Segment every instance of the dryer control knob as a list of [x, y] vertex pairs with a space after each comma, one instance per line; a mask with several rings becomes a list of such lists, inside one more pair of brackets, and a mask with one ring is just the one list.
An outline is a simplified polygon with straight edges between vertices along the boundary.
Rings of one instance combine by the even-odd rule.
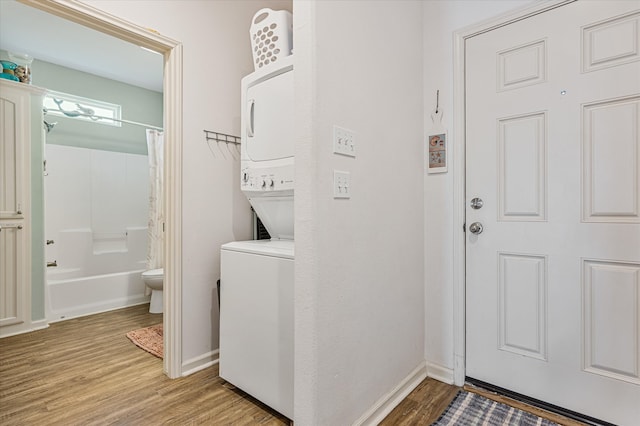
[[269, 187], [272, 188], [274, 187], [274, 183], [273, 179], [268, 179], [267, 182]]
[[266, 188], [267, 183], [266, 182], [265, 180], [262, 180], [261, 186], [263, 189]]

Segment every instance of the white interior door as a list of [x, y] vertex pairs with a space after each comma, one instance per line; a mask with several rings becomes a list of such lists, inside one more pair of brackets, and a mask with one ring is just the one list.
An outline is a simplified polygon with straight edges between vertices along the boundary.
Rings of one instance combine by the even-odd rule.
[[[621, 425], [640, 425], [640, 2], [634, 1], [578, 1], [468, 39], [465, 46], [466, 62], [466, 375], [589, 416]], [[471, 207], [473, 198], [483, 199], [482, 208]]]

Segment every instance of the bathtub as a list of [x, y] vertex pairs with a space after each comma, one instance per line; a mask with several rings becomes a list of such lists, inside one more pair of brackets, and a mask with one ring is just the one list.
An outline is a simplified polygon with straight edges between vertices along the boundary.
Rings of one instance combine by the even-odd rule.
[[150, 296], [146, 295], [146, 289], [141, 275], [145, 270], [145, 260], [135, 260], [144, 258], [144, 243], [146, 239], [146, 228], [129, 228], [125, 234], [123, 242], [106, 247], [100, 236], [87, 229], [66, 230], [57, 234], [60, 242], [55, 258], [59, 266], [47, 268], [46, 275], [47, 319], [49, 323], [150, 302]]

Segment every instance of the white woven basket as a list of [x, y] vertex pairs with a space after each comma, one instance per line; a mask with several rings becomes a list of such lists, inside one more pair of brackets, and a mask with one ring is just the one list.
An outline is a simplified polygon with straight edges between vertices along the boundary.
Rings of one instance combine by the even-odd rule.
[[255, 70], [256, 70], [273, 63], [277, 63], [278, 59], [290, 55], [292, 51], [292, 14], [285, 10], [277, 11], [267, 8], [260, 10], [254, 15], [250, 29], [250, 34]]

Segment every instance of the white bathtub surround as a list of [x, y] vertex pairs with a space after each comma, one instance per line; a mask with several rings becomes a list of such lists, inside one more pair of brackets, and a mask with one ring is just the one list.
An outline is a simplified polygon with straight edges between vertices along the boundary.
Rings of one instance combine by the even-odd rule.
[[[150, 297], [145, 294], [145, 286], [141, 275], [145, 268], [144, 256], [146, 249], [146, 227], [128, 228], [125, 232], [125, 241], [114, 241], [108, 251], [104, 241], [100, 242], [100, 250], [95, 250], [96, 246], [92, 229], [66, 230], [59, 232], [55, 243], [58, 247], [57, 267], [47, 267], [47, 319], [52, 322], [148, 302]], [[127, 250], [120, 250], [124, 246]]]
[[147, 235], [148, 164], [146, 156], [57, 145], [46, 145], [48, 175], [45, 179], [45, 235], [47, 240], [53, 240], [52, 244], [46, 245], [45, 254], [47, 262], [56, 262], [57, 266], [47, 268], [46, 315], [50, 322], [148, 302], [150, 297], [145, 294], [145, 286], [140, 274], [146, 269]]
[[49, 311], [46, 316], [49, 323], [107, 311], [149, 302], [149, 296], [145, 296], [145, 285], [141, 276], [143, 269], [131, 271], [89, 276], [84, 276], [85, 272], [79, 269], [59, 269], [61, 279], [56, 279], [56, 273], [48, 274], [48, 299]]
[[[58, 240], [58, 234], [66, 230], [90, 229], [95, 235], [97, 251], [102, 251], [102, 242], [111, 238], [122, 238], [129, 229], [146, 229], [148, 218], [148, 165], [147, 156], [58, 145], [46, 144], [47, 170], [48, 174], [45, 178], [45, 227], [46, 239], [54, 240], [54, 244], [46, 246], [46, 261], [58, 260], [60, 266], [59, 256], [69, 249]], [[146, 256], [146, 241], [145, 241], [141, 258], [136, 260], [144, 260]]]

